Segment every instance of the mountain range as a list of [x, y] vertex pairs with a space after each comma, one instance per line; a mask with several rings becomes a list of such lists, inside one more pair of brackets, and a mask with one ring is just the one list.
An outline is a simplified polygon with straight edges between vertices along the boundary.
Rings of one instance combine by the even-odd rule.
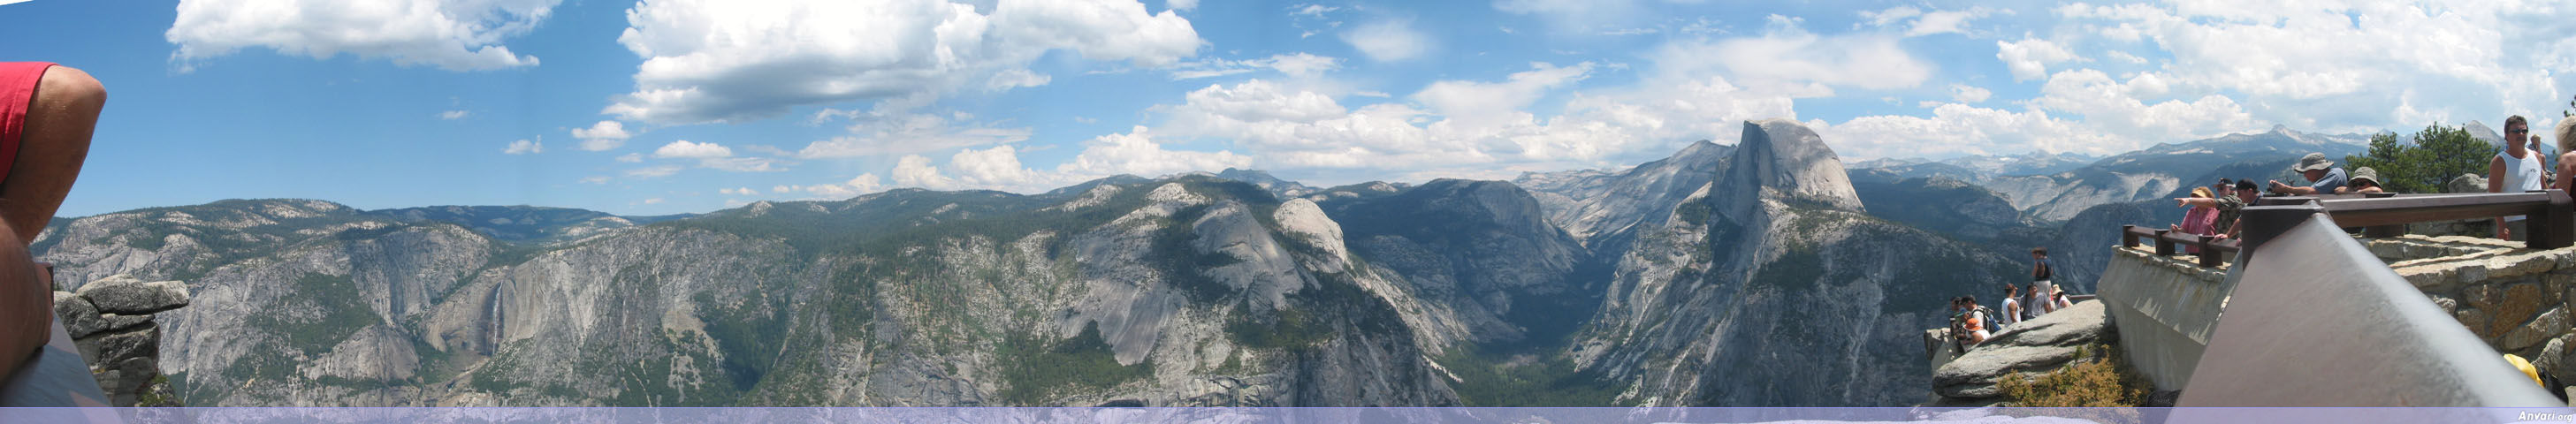
[[[1847, 166], [1813, 131], [1787, 120], [1748, 121], [1737, 143], [1689, 142], [1670, 157], [1623, 169], [1530, 173], [1510, 181], [1368, 182], [1320, 189], [1252, 170], [1095, 180], [1039, 194], [902, 189], [835, 201], [764, 202], [692, 216], [630, 217], [566, 208], [465, 205], [364, 211], [317, 199], [234, 200], [58, 219], [31, 247], [67, 287], [116, 274], [188, 282], [196, 305], [164, 314], [163, 365], [185, 402], [196, 406], [415, 405], [669, 406], [760, 405], [946, 406], [1097, 405], [1162, 406], [1890, 406], [1922, 401], [1930, 373], [1919, 356], [1919, 329], [1939, 326], [1945, 300], [2025, 279], [2027, 246], [2108, 251], [2097, 230], [2162, 218], [2144, 205], [2191, 182], [2276, 168], [2277, 156], [2357, 150], [2342, 138], [2280, 130], [2150, 148], [2064, 169], [2080, 157], [2043, 155], [1980, 162], [1964, 177]], [[2084, 252], [2068, 252], [2064, 266], [2083, 273]]]

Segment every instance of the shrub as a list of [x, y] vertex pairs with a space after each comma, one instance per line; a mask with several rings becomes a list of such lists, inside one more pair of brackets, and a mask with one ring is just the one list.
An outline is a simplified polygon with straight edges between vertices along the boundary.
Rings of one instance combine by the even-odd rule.
[[2144, 405], [2150, 385], [2107, 345], [2097, 345], [2080, 349], [2076, 360], [2069, 365], [2034, 377], [2004, 378], [1998, 381], [1998, 388], [2013, 406], [2023, 407], [2064, 408], [2135, 407]]

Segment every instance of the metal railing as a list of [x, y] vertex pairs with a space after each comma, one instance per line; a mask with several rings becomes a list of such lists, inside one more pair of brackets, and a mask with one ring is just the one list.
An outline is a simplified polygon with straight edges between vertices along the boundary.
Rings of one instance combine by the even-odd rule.
[[2124, 224], [2122, 232], [2122, 247], [2137, 247], [2142, 239], [2151, 242], [2157, 256], [2173, 256], [2179, 253], [2197, 252], [2198, 264], [2203, 267], [2218, 267], [2228, 258], [2236, 256], [2240, 249], [2239, 240], [2218, 238], [2214, 236], [2184, 233], [2167, 229], [2155, 229]]
[[[2426, 217], [2451, 217], [2522, 209], [2479, 209], [2526, 202], [2529, 195], [2513, 194], [2454, 199], [2428, 204], [2358, 200], [2339, 209], [2331, 202], [2245, 208], [2246, 240], [2240, 263], [2229, 274], [2231, 293], [2177, 406], [2546, 407], [2564, 405], [2532, 380], [2514, 369], [2501, 356], [2338, 227], [2361, 223], [2388, 224]], [[2565, 205], [2566, 195], [2554, 191], [2540, 194], [2549, 205]], [[2443, 213], [2418, 213], [2429, 208]]]

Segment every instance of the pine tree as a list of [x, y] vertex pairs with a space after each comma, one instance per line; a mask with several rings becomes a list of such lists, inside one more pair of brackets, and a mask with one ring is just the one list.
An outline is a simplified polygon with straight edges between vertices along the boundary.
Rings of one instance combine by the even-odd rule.
[[2370, 167], [2377, 171], [2386, 190], [2399, 193], [2441, 193], [2449, 180], [2463, 174], [2485, 175], [2489, 164], [2488, 159], [2495, 154], [2496, 147], [2474, 137], [2460, 127], [2449, 127], [2436, 124], [2415, 134], [2411, 143], [2401, 143], [2398, 135], [2390, 131], [2372, 135], [2363, 155], [2349, 155], [2344, 159], [2347, 169]]

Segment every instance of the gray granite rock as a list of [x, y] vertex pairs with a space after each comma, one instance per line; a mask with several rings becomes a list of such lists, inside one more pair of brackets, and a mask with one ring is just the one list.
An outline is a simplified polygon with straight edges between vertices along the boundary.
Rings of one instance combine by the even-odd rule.
[[89, 300], [102, 312], [133, 315], [148, 314], [187, 306], [190, 301], [187, 286], [178, 281], [143, 282], [127, 275], [120, 274], [83, 285], [76, 293]]
[[56, 291], [53, 295], [53, 304], [57, 322], [61, 323], [70, 337], [77, 338], [85, 337], [106, 329], [110, 325], [100, 315], [95, 306], [86, 299], [68, 292]]

